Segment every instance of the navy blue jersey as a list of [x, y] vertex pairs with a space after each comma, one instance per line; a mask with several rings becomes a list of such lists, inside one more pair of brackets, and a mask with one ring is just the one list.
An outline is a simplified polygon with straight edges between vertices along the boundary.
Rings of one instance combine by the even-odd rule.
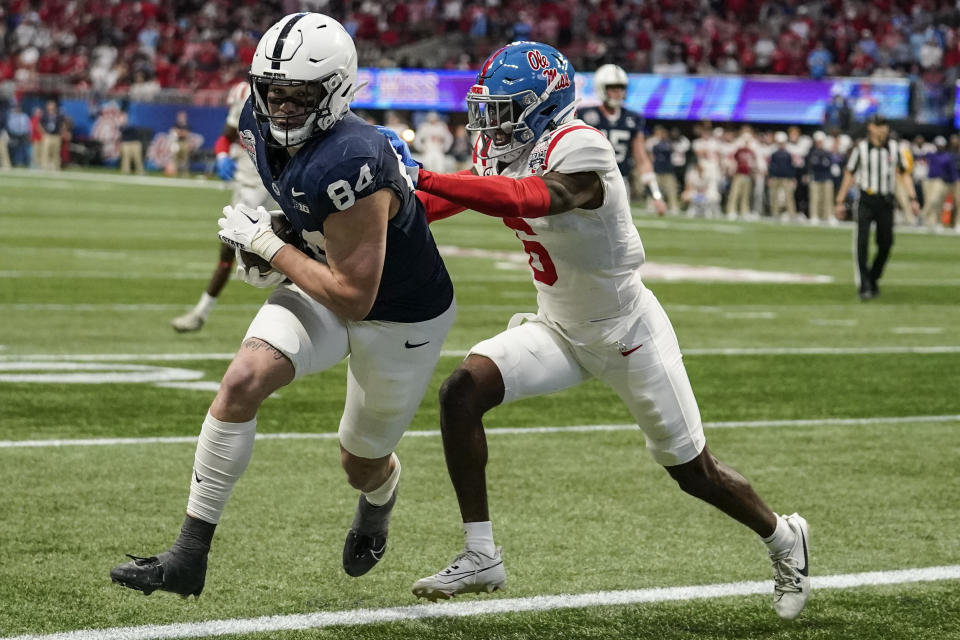
[[249, 99], [241, 114], [238, 128], [241, 142], [256, 166], [263, 182], [316, 259], [325, 262], [323, 225], [329, 215], [348, 209], [359, 200], [385, 188], [391, 189], [401, 201], [398, 212], [388, 223], [384, 267], [378, 292], [371, 311], [364, 319], [401, 322], [421, 322], [436, 317], [448, 308], [453, 298], [453, 287], [428, 226], [423, 208], [389, 141], [373, 127], [350, 112], [329, 130], [309, 140], [292, 156], [285, 149], [266, 146], [264, 136], [270, 136], [268, 125], [256, 121]]
[[660, 139], [654, 146], [651, 153], [653, 166], [655, 174], [670, 174], [674, 172], [672, 159], [673, 155], [673, 143], [668, 139]]
[[816, 182], [822, 182], [833, 179], [832, 167], [835, 161], [832, 154], [824, 149], [813, 148], [808, 154], [806, 160], [806, 169], [812, 175], [812, 179]]
[[793, 163], [791, 154], [784, 149], [778, 149], [771, 154], [768, 166], [768, 176], [774, 178], [796, 178], [796, 170]]
[[642, 117], [635, 112], [621, 108], [618, 117], [612, 119], [599, 107], [588, 107], [578, 111], [578, 117], [586, 123], [603, 132], [607, 137], [613, 147], [620, 172], [625, 176], [630, 174], [634, 164], [632, 149], [636, 136], [643, 133], [644, 121]]

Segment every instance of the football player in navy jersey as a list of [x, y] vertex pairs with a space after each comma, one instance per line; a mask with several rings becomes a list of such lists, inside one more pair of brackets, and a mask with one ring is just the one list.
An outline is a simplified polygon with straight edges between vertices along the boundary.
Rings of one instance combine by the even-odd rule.
[[588, 124], [602, 131], [607, 137], [613, 147], [620, 172], [623, 177], [629, 194], [630, 188], [629, 178], [633, 169], [637, 172], [640, 182], [650, 190], [654, 208], [658, 215], [665, 215], [666, 205], [657, 183], [652, 164], [645, 148], [644, 121], [641, 115], [623, 107], [629, 77], [621, 67], [611, 64], [605, 64], [598, 68], [594, 75], [594, 90], [601, 104], [595, 107], [589, 107], [578, 110], [578, 117]]
[[365, 574], [380, 560], [385, 550], [389, 518], [397, 497], [400, 464], [393, 450], [417, 410], [456, 312], [452, 284], [427, 225], [424, 210], [393, 146], [378, 130], [350, 112], [348, 106], [357, 89], [357, 55], [352, 39], [337, 21], [317, 13], [299, 13], [286, 16], [268, 30], [258, 44], [251, 67], [251, 96], [240, 117], [239, 137], [300, 242], [288, 245], [275, 234], [269, 212], [240, 205], [225, 208], [219, 238], [240, 249], [239, 277], [251, 285], [277, 287], [254, 318], [206, 416], [198, 440], [185, 522], [172, 548], [153, 557], [136, 557], [110, 571], [114, 581], [147, 594], [159, 589], [184, 595], [199, 595], [204, 586], [208, 549], [227, 499], [251, 457], [259, 406], [273, 391], [305, 375], [330, 368], [349, 356], [345, 408], [339, 424], [341, 462], [350, 485], [362, 493], [343, 548], [343, 568], [351, 577]]

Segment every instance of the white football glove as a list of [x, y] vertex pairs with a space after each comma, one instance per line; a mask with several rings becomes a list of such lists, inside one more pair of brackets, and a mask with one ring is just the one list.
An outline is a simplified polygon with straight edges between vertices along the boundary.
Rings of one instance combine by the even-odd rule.
[[217, 221], [221, 229], [218, 235], [221, 241], [236, 248], [258, 254], [269, 262], [285, 244], [274, 232], [271, 225], [271, 215], [261, 206], [254, 209], [242, 204], [233, 207], [229, 205], [223, 208], [223, 217]]
[[286, 276], [282, 272], [272, 269], [263, 274], [258, 267], [246, 265], [242, 257], [241, 252], [238, 248], [235, 252], [237, 268], [236, 272], [238, 279], [252, 286], [259, 288], [270, 288], [278, 285], [286, 280]]

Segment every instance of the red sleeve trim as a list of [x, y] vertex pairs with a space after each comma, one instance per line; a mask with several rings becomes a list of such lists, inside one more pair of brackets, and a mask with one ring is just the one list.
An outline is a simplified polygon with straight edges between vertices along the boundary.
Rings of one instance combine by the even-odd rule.
[[586, 129], [594, 131], [601, 135], [604, 135], [600, 131], [593, 127], [586, 125], [576, 125], [562, 130], [552, 138], [548, 147], [544, 162], [545, 166], [549, 167], [549, 161], [551, 152], [560, 140], [562, 138], [568, 133], [582, 129]]
[[481, 176], [458, 174], [439, 174], [421, 169], [418, 181], [418, 188], [462, 206], [491, 216], [500, 217], [534, 218], [549, 215], [551, 195], [545, 183], [538, 175], [517, 179], [501, 176]]
[[214, 150], [216, 154], [225, 153], [229, 153], [230, 145], [231, 144], [229, 140], [225, 135], [221, 135], [217, 140], [214, 146]]

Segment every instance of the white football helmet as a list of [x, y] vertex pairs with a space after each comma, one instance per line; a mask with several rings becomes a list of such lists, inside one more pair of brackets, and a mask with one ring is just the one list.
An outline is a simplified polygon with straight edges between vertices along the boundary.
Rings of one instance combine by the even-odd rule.
[[628, 83], [628, 76], [624, 69], [614, 64], [606, 64], [599, 67], [595, 72], [593, 83], [595, 94], [600, 101], [611, 107], [616, 108], [622, 106], [623, 99], [612, 99], [607, 96], [607, 88], [612, 86], [614, 87], [618, 86], [626, 88]]
[[[297, 13], [286, 16], [271, 27], [259, 41], [250, 68], [254, 114], [260, 122], [268, 122], [275, 143], [282, 147], [298, 146], [313, 136], [332, 127], [346, 112], [356, 91], [357, 55], [353, 40], [340, 23], [326, 15], [315, 13]], [[297, 107], [292, 113], [281, 108], [288, 102]]]

